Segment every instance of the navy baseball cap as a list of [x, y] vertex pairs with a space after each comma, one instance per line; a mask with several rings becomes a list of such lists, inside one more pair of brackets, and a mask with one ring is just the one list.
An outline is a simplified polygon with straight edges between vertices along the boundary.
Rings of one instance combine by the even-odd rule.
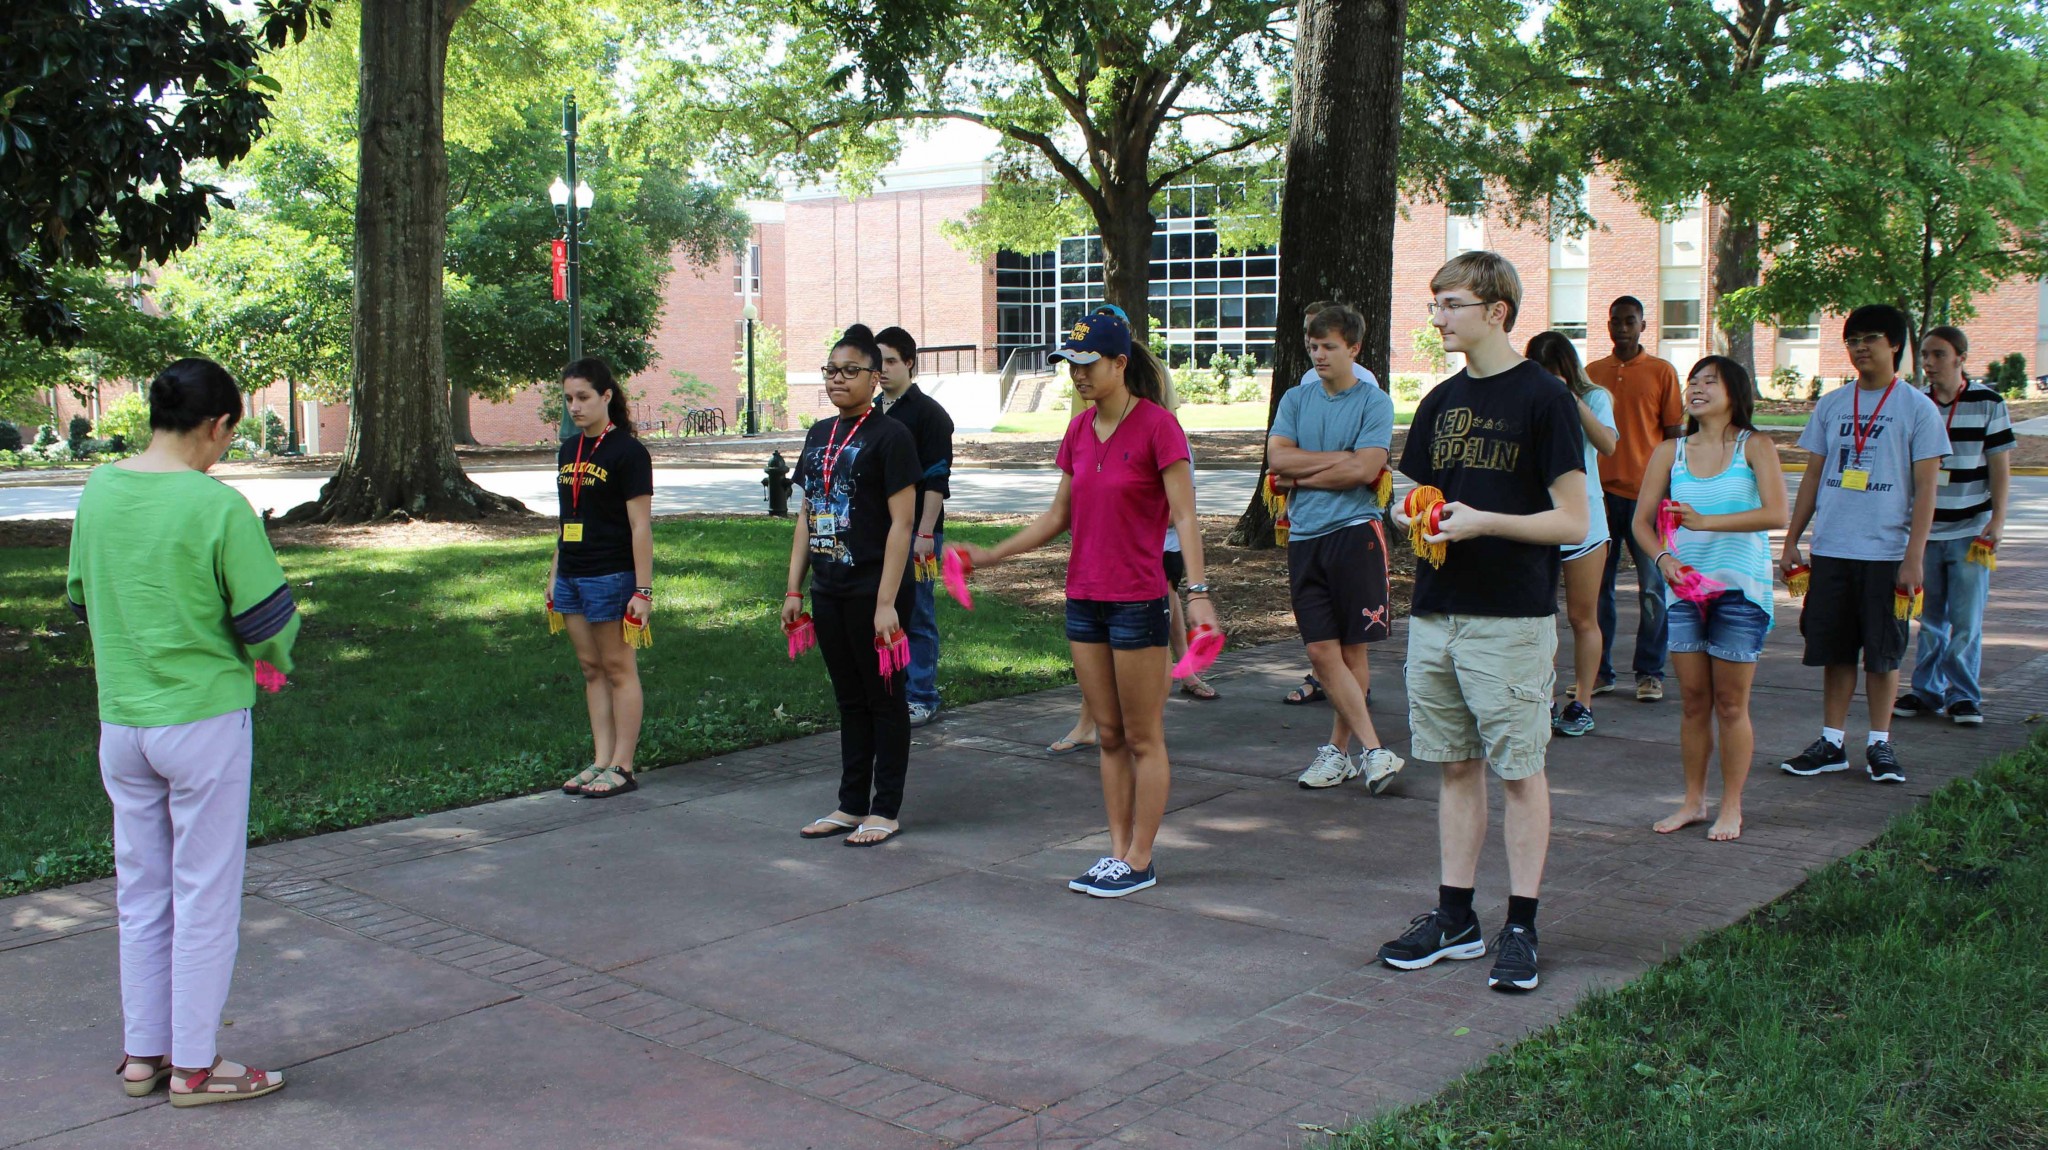
[[1082, 317], [1073, 327], [1065, 341], [1048, 358], [1063, 359], [1075, 364], [1088, 364], [1105, 357], [1129, 356], [1131, 347], [1131, 334], [1128, 324], [1116, 315], [1099, 312]]

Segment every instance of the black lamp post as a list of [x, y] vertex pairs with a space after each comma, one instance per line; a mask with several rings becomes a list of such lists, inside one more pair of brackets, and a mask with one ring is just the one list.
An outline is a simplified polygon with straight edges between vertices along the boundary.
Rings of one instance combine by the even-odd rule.
[[[570, 311], [568, 360], [572, 362], [581, 358], [580, 257], [580, 227], [595, 197], [589, 185], [578, 178], [576, 145], [578, 120], [574, 94], [569, 92], [564, 99], [563, 129], [566, 157], [566, 176], [554, 181], [549, 190], [550, 201], [558, 218], [566, 226], [566, 293]], [[566, 439], [579, 433], [565, 405], [559, 431], [561, 438]]]
[[[756, 401], [755, 396], [755, 328], [759, 313], [750, 295], [743, 309], [743, 317], [745, 321], [746, 387], [746, 411], [743, 426], [743, 435], [750, 438], [758, 434]], [[751, 278], [748, 283], [751, 290]]]

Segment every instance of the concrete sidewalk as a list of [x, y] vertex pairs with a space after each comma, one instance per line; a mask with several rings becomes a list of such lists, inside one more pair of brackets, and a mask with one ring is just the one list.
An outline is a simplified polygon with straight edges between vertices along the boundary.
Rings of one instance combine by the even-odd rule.
[[[110, 882], [0, 903], [0, 1146], [807, 1147], [1290, 1147], [1380, 1108], [1422, 1099], [1496, 1050], [1797, 884], [1807, 871], [1865, 843], [1894, 815], [2028, 733], [2024, 720], [2048, 707], [2048, 550], [2035, 539], [2001, 554], [1986, 661], [1988, 724], [1971, 730], [1928, 719], [1897, 724], [1909, 785], [1879, 788], [1855, 773], [1801, 781], [1770, 768], [1814, 737], [1820, 681], [1797, 664], [1796, 611], [1785, 603], [1755, 690], [1758, 755], [1741, 843], [1708, 844], [1701, 828], [1662, 838], [1647, 828], [1678, 801], [1677, 705], [1603, 699], [1595, 736], [1552, 744], [1556, 826], [1542, 909], [1543, 989], [1514, 998], [1485, 990], [1485, 960], [1400, 975], [1372, 964], [1376, 947], [1434, 901], [1436, 777], [1418, 762], [1378, 799], [1357, 785], [1306, 793], [1292, 779], [1327, 732], [1328, 708], [1277, 705], [1303, 664], [1292, 644], [1232, 653], [1212, 677], [1222, 701], [1173, 701], [1167, 726], [1177, 777], [1154, 889], [1114, 903], [1068, 893], [1063, 883], [1106, 849], [1093, 761], [1043, 755], [1077, 706], [1073, 689], [962, 708], [919, 733], [900, 841], [867, 852], [797, 839], [797, 826], [834, 805], [836, 736], [820, 736], [650, 773], [639, 793], [600, 803], [547, 794], [257, 849], [250, 858], [241, 960], [222, 1044], [227, 1056], [289, 1069], [291, 1086], [273, 1100], [177, 1113], [156, 1098], [128, 1101], [113, 1081], [121, 1040]], [[1375, 717], [1389, 743], [1406, 748], [1399, 636], [1380, 655]], [[1481, 870], [1480, 910], [1490, 933], [1502, 920], [1506, 882], [1497, 833]]]

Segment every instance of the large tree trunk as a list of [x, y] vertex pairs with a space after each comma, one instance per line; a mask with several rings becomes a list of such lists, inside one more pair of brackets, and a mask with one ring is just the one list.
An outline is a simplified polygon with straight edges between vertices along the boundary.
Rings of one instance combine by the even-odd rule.
[[304, 522], [361, 522], [402, 512], [415, 518], [473, 519], [499, 511], [524, 511], [523, 504], [486, 492], [465, 477], [454, 455], [444, 367], [442, 282], [448, 176], [443, 133], [444, 72], [449, 33], [471, 0], [362, 0], [358, 174], [350, 427], [341, 466], [318, 500], [295, 509], [287, 518]]
[[1105, 301], [1123, 308], [1128, 315], [1134, 340], [1143, 342], [1149, 333], [1149, 296], [1151, 249], [1156, 220], [1150, 208], [1149, 186], [1141, 168], [1132, 187], [1114, 186], [1103, 189], [1107, 212], [1097, 219], [1104, 256]]
[[[1390, 377], [1394, 229], [1398, 206], [1397, 176], [1407, 0], [1302, 0], [1298, 9], [1290, 128], [1281, 209], [1281, 264], [1268, 426], [1283, 394], [1310, 368], [1302, 336], [1305, 306], [1321, 299], [1346, 303], [1361, 311], [1367, 322], [1360, 360], [1387, 387]], [[1273, 547], [1273, 519], [1256, 492], [1230, 537], [1237, 546]]]
[[1746, 369], [1760, 382], [1769, 375], [1759, 376], [1754, 361], [1754, 324], [1730, 317], [1720, 304], [1728, 294], [1743, 288], [1757, 286], [1760, 275], [1760, 231], [1755, 219], [1738, 215], [1725, 205], [1715, 204], [1712, 209], [1718, 215], [1713, 290], [1713, 316], [1722, 336], [1726, 354]]
[[470, 419], [470, 405], [471, 393], [467, 387], [458, 383], [450, 384], [448, 392], [452, 443], [457, 445], [477, 446]]

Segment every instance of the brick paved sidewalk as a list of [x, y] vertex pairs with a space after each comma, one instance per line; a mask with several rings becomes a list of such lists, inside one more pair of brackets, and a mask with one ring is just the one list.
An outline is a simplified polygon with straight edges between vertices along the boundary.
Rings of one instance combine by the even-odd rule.
[[[0, 901], [0, 1146], [215, 1146], [940, 1147], [1288, 1147], [1381, 1107], [1422, 1099], [1499, 1047], [1555, 1020], [1589, 990], [1625, 981], [1701, 932], [1734, 920], [1875, 835], [1890, 817], [2026, 734], [2025, 718], [2048, 709], [2048, 546], [2031, 536], [2002, 555], [1986, 661], [1989, 723], [1972, 731], [1921, 719], [1896, 731], [1911, 784], [1882, 789], [1853, 774], [1799, 781], [1767, 768], [1812, 739], [1819, 677], [1799, 667], [1790, 609], [1757, 677], [1758, 760], [1740, 844], [1648, 831], [1678, 799], [1677, 705], [1603, 699], [1596, 735], [1553, 745], [1556, 828], [1543, 902], [1544, 988], [1530, 997], [1488, 993], [1483, 960], [1401, 975], [1371, 964], [1374, 950], [1435, 896], [1435, 777], [1414, 763], [1387, 794], [1298, 790], [1291, 781], [1326, 734], [1329, 709], [1279, 707], [1302, 662], [1290, 644], [1230, 654], [1211, 678], [1224, 699], [1170, 705], [1175, 794], [1159, 849], [1160, 887], [1115, 903], [1063, 889], [1105, 846], [1093, 762], [1043, 756], [1077, 705], [1072, 689], [960, 709], [919, 733], [901, 840], [868, 852], [797, 840], [795, 828], [834, 805], [834, 736], [821, 736], [651, 773], [639, 793], [600, 803], [548, 794], [262, 848], [251, 853], [242, 953], [223, 1052], [290, 1071], [291, 1086], [274, 1100], [184, 1112], [122, 1096], [111, 1079], [121, 1038], [109, 882]], [[1398, 637], [1380, 654], [1375, 713], [1385, 739], [1405, 748]], [[1482, 868], [1479, 902], [1490, 932], [1504, 913], [1505, 875], [1496, 833]]]

